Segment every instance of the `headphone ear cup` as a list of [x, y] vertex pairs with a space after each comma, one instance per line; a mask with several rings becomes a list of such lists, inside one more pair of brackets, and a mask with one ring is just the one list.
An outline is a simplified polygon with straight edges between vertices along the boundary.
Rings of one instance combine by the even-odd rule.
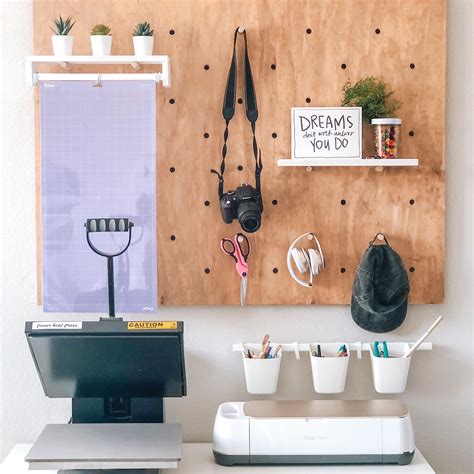
[[321, 269], [321, 259], [318, 253], [315, 249], [309, 249], [305, 252], [307, 252], [309, 258], [310, 264], [310, 270], [313, 275], [316, 275], [320, 273]]
[[291, 251], [291, 255], [296, 266], [299, 272], [302, 274], [306, 273], [307, 269], [308, 269], [308, 265], [303, 253], [300, 249], [294, 247]]

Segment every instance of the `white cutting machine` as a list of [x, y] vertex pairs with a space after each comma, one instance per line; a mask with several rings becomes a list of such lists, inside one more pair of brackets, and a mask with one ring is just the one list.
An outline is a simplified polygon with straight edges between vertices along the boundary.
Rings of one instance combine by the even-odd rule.
[[229, 402], [220, 405], [215, 420], [213, 438], [213, 451], [216, 462], [221, 465], [250, 464], [409, 464], [414, 456], [415, 444], [411, 418], [405, 405], [397, 400], [313, 400], [309, 401], [265, 401]]

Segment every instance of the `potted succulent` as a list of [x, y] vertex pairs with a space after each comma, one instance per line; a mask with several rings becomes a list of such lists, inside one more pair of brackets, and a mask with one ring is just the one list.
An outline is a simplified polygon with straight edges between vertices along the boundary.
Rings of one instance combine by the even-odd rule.
[[65, 21], [60, 15], [59, 18], [54, 20], [54, 27], [49, 28], [56, 34], [52, 36], [53, 54], [56, 56], [63, 56], [72, 55], [74, 37], [68, 36], [75, 23], [70, 15]]
[[153, 49], [154, 39], [153, 34], [154, 30], [151, 29], [151, 25], [147, 22], [145, 22], [136, 24], [133, 34], [133, 39], [134, 51], [136, 56], [144, 56], [153, 54]]
[[373, 124], [374, 130], [375, 158], [398, 158], [401, 119], [393, 117], [393, 113], [400, 107], [400, 102], [393, 97], [394, 92], [388, 90], [388, 86], [379, 78], [370, 76], [360, 80], [353, 85], [348, 81], [343, 87], [343, 95], [342, 106], [362, 107], [362, 115], [368, 124]]
[[110, 34], [111, 29], [107, 26], [102, 24], [97, 24], [91, 31], [91, 37], [92, 54], [95, 56], [107, 56], [111, 54], [112, 37]]

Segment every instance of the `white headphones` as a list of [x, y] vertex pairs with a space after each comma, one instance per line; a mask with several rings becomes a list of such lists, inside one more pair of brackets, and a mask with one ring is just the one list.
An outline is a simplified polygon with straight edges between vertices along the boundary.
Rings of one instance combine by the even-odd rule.
[[[309, 288], [312, 287], [314, 276], [322, 272], [325, 267], [324, 256], [319, 241], [314, 233], [308, 232], [299, 236], [290, 246], [287, 255], [287, 264], [289, 272], [293, 279], [301, 285]], [[315, 248], [306, 249], [302, 248], [296, 248], [296, 243], [306, 236], [310, 240], [314, 240], [316, 244]], [[298, 270], [301, 274], [305, 274], [309, 269], [310, 277], [309, 283], [301, 279], [296, 275], [292, 265], [292, 261], [294, 262]]]

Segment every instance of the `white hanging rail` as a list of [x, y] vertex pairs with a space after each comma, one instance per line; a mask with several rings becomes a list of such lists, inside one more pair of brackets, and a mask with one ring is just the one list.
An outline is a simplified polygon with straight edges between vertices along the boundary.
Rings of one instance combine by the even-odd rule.
[[411, 167], [419, 165], [419, 160], [415, 158], [382, 159], [355, 159], [333, 158], [300, 158], [296, 159], [278, 159], [278, 167], [305, 167], [307, 171], [311, 171], [315, 167], [374, 167], [378, 171], [382, 171], [384, 167]]
[[[275, 346], [281, 345], [281, 350], [287, 352], [295, 352], [296, 359], [300, 359], [300, 352], [309, 352], [311, 343], [299, 343], [295, 342], [291, 343], [282, 343], [272, 342], [272, 346], [277, 347]], [[371, 343], [357, 341], [357, 342], [344, 343], [348, 346], [349, 350], [357, 352], [357, 356], [360, 360], [362, 351], [371, 351]], [[250, 342], [248, 343], [233, 344], [232, 348], [234, 352], [242, 352], [243, 348], [243, 345], [247, 346], [251, 348], [256, 347], [261, 347], [261, 343]], [[432, 350], [433, 346], [431, 342], [424, 342], [415, 350], [420, 351]], [[407, 343], [411, 346], [415, 343]], [[319, 343], [323, 344], [323, 342], [318, 341]], [[394, 341], [386, 341], [389, 343]]]
[[[170, 87], [171, 83], [170, 72], [170, 57], [165, 55], [147, 56], [125, 56], [121, 55], [99, 56], [26, 56], [26, 74], [29, 85], [37, 85], [39, 81], [46, 80], [97, 80], [98, 76], [103, 80], [154, 80], [157, 82], [162, 82], [163, 87]], [[153, 73], [69, 73], [42, 73], [37, 70], [41, 64], [58, 65], [66, 71], [70, 71], [73, 65], [130, 65], [133, 69], [137, 71], [141, 69], [141, 65], [161, 65], [161, 71]]]

